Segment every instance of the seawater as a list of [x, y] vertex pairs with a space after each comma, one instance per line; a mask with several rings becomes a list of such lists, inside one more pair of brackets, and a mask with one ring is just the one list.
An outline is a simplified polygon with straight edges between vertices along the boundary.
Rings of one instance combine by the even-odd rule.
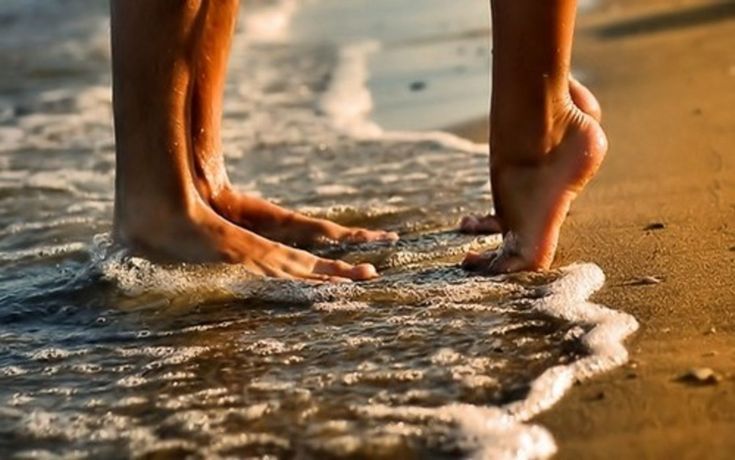
[[497, 237], [473, 238], [453, 231], [463, 213], [482, 211], [488, 200], [485, 148], [442, 133], [387, 132], [371, 120], [370, 59], [385, 46], [378, 37], [336, 41], [296, 39], [287, 31], [301, 4], [287, 1], [257, 4], [243, 13], [234, 46], [225, 109], [224, 142], [232, 179], [242, 189], [307, 212], [349, 224], [387, 228], [402, 233], [401, 242], [321, 249], [322, 255], [375, 263], [384, 276], [369, 283], [318, 286], [255, 278], [237, 266], [155, 265], [117, 250], [109, 242], [113, 200], [114, 152], [112, 140], [107, 9], [105, 3], [92, 0], [4, 0], [0, 9], [0, 411], [0, 458], [238, 457], [265, 458], [545, 458], [556, 452], [553, 438], [543, 427], [526, 422], [552, 405], [576, 382], [623, 363], [628, 357], [620, 342], [637, 327], [634, 319], [586, 300], [605, 280], [596, 265], [576, 265], [548, 273], [489, 278], [467, 274], [456, 266], [464, 252], [497, 246]]

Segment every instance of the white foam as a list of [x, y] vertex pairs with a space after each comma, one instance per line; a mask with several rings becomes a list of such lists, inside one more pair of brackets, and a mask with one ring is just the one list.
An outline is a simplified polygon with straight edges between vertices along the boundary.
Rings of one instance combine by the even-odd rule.
[[280, 42], [285, 41], [288, 37], [289, 26], [291, 22], [292, 17], [296, 10], [296, 0], [281, 0], [273, 4], [261, 7], [248, 13], [244, 18], [245, 28], [247, 33], [246, 37], [251, 41], [258, 42]]
[[225, 434], [217, 438], [210, 447], [210, 452], [205, 457], [213, 456], [214, 452], [219, 452], [237, 449], [241, 449], [250, 446], [266, 446], [277, 447], [283, 449], [288, 449], [291, 445], [289, 440], [285, 438], [265, 433], [241, 433], [237, 434]]
[[90, 217], [62, 217], [62, 218], [33, 222], [26, 221], [13, 223], [9, 225], [4, 229], [0, 231], [0, 235], [10, 235], [30, 231], [35, 231], [70, 225], [90, 225], [95, 221]]
[[302, 343], [291, 345], [282, 342], [272, 338], [268, 338], [249, 343], [244, 348], [245, 351], [261, 356], [266, 356], [297, 352], [304, 348], [307, 344]]
[[[534, 381], [526, 398], [499, 408], [478, 406], [466, 404], [452, 404], [433, 409], [409, 406], [395, 407], [370, 405], [354, 408], [355, 412], [373, 417], [395, 417], [454, 422], [459, 427], [463, 446], [473, 450], [475, 458], [545, 458], [555, 454], [556, 448], [552, 436], [542, 427], [525, 423], [535, 416], [551, 407], [562, 398], [575, 382], [590, 378], [619, 366], [627, 361], [629, 355], [621, 342], [638, 328], [638, 324], [632, 316], [589, 302], [587, 298], [604, 284], [604, 274], [595, 264], [578, 264], [561, 269], [562, 277], [542, 290], [543, 297], [532, 301], [532, 308], [542, 313], [573, 322], [587, 325], [592, 328], [581, 338], [591, 355], [569, 364], [550, 368]], [[441, 359], [452, 358], [446, 351], [437, 356]]]
[[578, 4], [578, 9], [583, 12], [591, 10], [599, 6], [600, 2], [599, 0], [580, 0]]
[[[457, 428], [456, 443], [476, 458], [547, 458], [556, 451], [553, 438], [544, 427], [527, 423], [533, 417], [550, 408], [564, 396], [576, 382], [591, 378], [626, 362], [629, 355], [621, 342], [639, 327], [631, 316], [591, 302], [587, 299], [604, 284], [604, 273], [594, 264], [578, 264], [561, 269], [559, 279], [528, 293], [520, 286], [498, 279], [468, 278], [455, 285], [415, 284], [399, 277], [379, 285], [379, 292], [397, 302], [417, 303], [424, 299], [445, 299], [443, 303], [479, 301], [490, 295], [520, 294], [524, 307], [580, 325], [572, 332], [588, 350], [589, 355], [571, 363], [550, 368], [533, 381], [526, 398], [500, 407], [488, 407], [466, 404], [449, 404], [436, 408], [430, 408], [406, 405], [396, 407], [371, 404], [352, 407], [355, 415], [378, 419], [398, 419], [404, 421], [435, 421], [451, 424]], [[279, 301], [299, 299], [314, 303], [313, 310], [327, 313], [361, 311], [372, 307], [358, 299], [370, 289], [370, 285], [328, 285], [316, 287], [295, 283], [284, 283], [276, 289], [273, 282], [264, 281], [261, 287], [230, 284], [232, 280], [222, 284], [219, 289], [231, 289], [229, 296], [256, 296], [260, 299], [266, 292]], [[489, 358], [478, 358], [469, 363], [457, 364], [457, 355], [451, 349], [441, 349], [431, 357], [432, 361], [447, 367], [453, 378], [467, 388], [494, 388], [498, 383], [487, 374], [488, 367], [504, 364]], [[149, 289], [169, 288], [171, 293], [188, 296], [220, 276], [188, 276], [151, 267], [143, 283]], [[374, 369], [367, 363], [358, 369], [342, 375], [339, 380], [348, 385], [370, 382], [418, 381], [424, 378], [423, 372], [408, 369], [388, 370]], [[242, 350], [262, 356], [280, 355], [296, 353], [303, 349], [305, 343], [289, 344], [275, 338], [245, 343]], [[149, 382], [140, 375], [130, 375], [117, 383], [124, 387], [136, 387]], [[144, 353], [168, 360], [171, 350], [165, 347], [140, 350]], [[348, 346], [367, 345], [371, 342], [362, 337], [346, 341]], [[258, 382], [261, 390], [281, 383]], [[202, 354], [200, 348], [192, 348], [196, 353], [186, 353], [187, 357]], [[492, 329], [491, 334], [503, 334], [501, 329]], [[413, 318], [424, 323], [432, 318]], [[139, 276], [133, 276], [134, 284], [140, 282]], [[170, 278], [179, 284], [172, 288]], [[483, 340], [493, 340], [490, 335]]]
[[365, 41], [343, 46], [339, 51], [339, 60], [333, 72], [329, 87], [321, 96], [319, 103], [321, 110], [329, 117], [336, 128], [349, 135], [364, 138], [376, 138], [382, 136], [383, 130], [368, 119], [373, 104], [370, 92], [365, 84], [368, 73], [368, 59], [371, 54], [379, 50], [380, 46], [377, 41]]
[[29, 371], [17, 366], [11, 365], [9, 366], [0, 367], [0, 376], [17, 376], [26, 374]]
[[5, 151], [13, 151], [23, 146], [25, 134], [23, 130], [19, 128], [10, 126], [0, 126], [0, 152]]
[[365, 302], [343, 301], [335, 302], [322, 302], [312, 305], [313, 310], [326, 313], [343, 312], [353, 312], [366, 310], [370, 308], [370, 304]]
[[49, 348], [45, 348], [35, 351], [28, 356], [31, 360], [38, 361], [60, 361], [77, 354], [71, 351], [58, 348], [51, 347]]
[[[569, 364], [550, 368], [534, 381], [526, 398], [502, 407], [485, 407], [466, 404], [452, 404], [433, 409], [409, 406], [393, 407], [371, 405], [353, 408], [356, 413], [378, 418], [393, 416], [403, 420], [415, 418], [452, 422], [459, 428], [458, 439], [464, 448], [471, 449], [478, 458], [545, 458], [555, 451], [553, 439], [543, 427], [526, 424], [529, 419], [553, 406], [578, 381], [590, 378], [624, 363], [629, 357], [622, 343], [625, 338], [637, 329], [637, 322], [630, 316], [587, 301], [589, 296], [604, 284], [604, 275], [597, 265], [579, 264], [561, 269], [560, 277], [549, 285], [537, 289], [536, 295], [522, 295], [529, 307], [539, 312], [585, 326], [574, 331], [589, 351], [590, 355]], [[313, 310], [327, 312], [364, 310], [370, 306], [358, 300], [369, 286], [350, 285], [346, 286], [334, 285], [316, 287], [295, 283], [284, 283], [275, 290], [273, 282], [255, 283], [248, 288], [237, 275], [239, 285], [227, 276], [192, 276], [176, 270], [170, 271], [145, 265], [142, 284], [139, 274], [123, 265], [116, 265], [115, 278], [135, 294], [135, 286], [145, 285], [147, 289], [167, 289], [170, 294], [189, 296], [201, 288], [202, 280], [218, 279], [221, 284], [217, 289], [229, 292], [229, 296], [260, 296], [269, 292], [280, 300], [327, 301], [314, 303]], [[394, 284], [380, 285], [380, 293], [395, 299], [414, 299], [442, 298], [447, 302], [470, 302], [480, 300], [489, 295], [507, 294], [523, 288], [513, 284], [471, 277], [461, 283], [438, 286], [414, 284], [398, 278]], [[468, 388], [493, 386], [495, 382], [478, 373], [487, 362], [460, 367], [452, 363], [452, 350], [442, 350], [432, 358], [451, 368], [451, 373]], [[342, 379], [347, 385], [363, 381], [387, 381], [421, 379], [421, 374], [405, 373], [366, 370], [345, 374]], [[269, 355], [298, 352], [303, 343], [293, 346], [274, 339], [250, 343], [245, 349], [253, 353]], [[131, 376], [117, 383], [123, 386], [137, 386], [148, 382], [140, 376]], [[167, 350], [153, 350], [154, 355], [166, 354]], [[339, 303], [332, 303], [334, 298], [341, 299]], [[492, 330], [493, 335], [504, 331]]]
[[88, 245], [80, 242], [74, 242], [57, 245], [36, 247], [29, 249], [23, 249], [7, 251], [0, 251], [0, 262], [14, 262], [26, 259], [47, 259], [53, 257], [58, 257], [73, 253], [82, 252], [88, 250]]

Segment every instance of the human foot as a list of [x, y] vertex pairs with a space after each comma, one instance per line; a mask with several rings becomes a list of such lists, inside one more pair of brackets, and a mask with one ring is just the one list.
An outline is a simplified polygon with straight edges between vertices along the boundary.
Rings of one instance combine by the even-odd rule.
[[[592, 117], [596, 122], [600, 123], [602, 118], [601, 106], [592, 92], [574, 77], [570, 77], [569, 82], [569, 90], [571, 101], [584, 113]], [[499, 219], [492, 214], [482, 216], [472, 215], [464, 217], [461, 221], [459, 227], [461, 232], [469, 234], [487, 234], [502, 233], [502, 228]]]
[[[218, 213], [232, 223], [265, 237], [288, 245], [307, 246], [327, 242], [359, 243], [380, 240], [395, 241], [398, 237], [396, 233], [345, 227], [329, 221], [310, 217], [284, 209], [265, 200], [240, 193], [232, 188], [228, 179], [220, 134], [227, 60], [234, 27], [234, 19], [237, 15], [236, 5], [226, 4], [222, 7], [209, 9], [214, 12], [204, 20], [202, 34], [206, 39], [197, 44], [193, 53], [198, 66], [193, 75], [189, 106], [190, 114], [188, 118], [192, 158], [191, 169], [193, 179], [201, 197]], [[229, 13], [221, 10], [234, 6]]]
[[220, 136], [222, 105], [227, 59], [239, 9], [238, 0], [218, 0], [215, 9], [212, 2], [181, 2], [175, 7], [158, 2], [132, 2], [116, 0], [111, 3], [111, 12], [116, 151], [116, 169], [114, 231], [115, 240], [137, 253], [153, 260], [171, 262], [219, 262], [238, 263], [256, 274], [314, 281], [370, 279], [377, 276], [374, 268], [368, 264], [353, 266], [343, 262], [320, 258], [266, 239], [233, 224], [212, 209], [199, 188], [198, 177], [213, 178], [206, 186], [220, 191], [226, 176]]
[[285, 244], [303, 247], [321, 244], [338, 243], [362, 243], [374, 241], [397, 241], [398, 235], [392, 232], [368, 230], [362, 228], [346, 227], [327, 220], [312, 217], [280, 207], [266, 200], [235, 191], [232, 187], [227, 186], [209, 198], [210, 205], [222, 216], [231, 222], [262, 236]]
[[462, 231], [469, 233], [485, 233], [502, 232], [504, 237], [502, 246], [497, 250], [482, 254], [470, 253], [466, 257], [462, 265], [471, 270], [481, 270], [493, 273], [502, 273], [526, 270], [548, 269], [554, 257], [558, 241], [559, 231], [572, 202], [599, 168], [607, 149], [607, 140], [596, 118], [586, 113], [570, 102], [565, 114], [561, 117], [555, 130], [558, 141], [551, 143], [549, 150], [532, 155], [522, 155], [520, 161], [513, 161], [514, 156], [494, 151], [492, 169], [493, 195], [497, 214], [492, 216], [464, 218], [460, 226]]
[[205, 263], [219, 262], [240, 264], [256, 275], [321, 282], [334, 281], [368, 280], [377, 277], [376, 269], [370, 264], [351, 265], [342, 261], [323, 258], [271, 241], [237, 226], [223, 218], [202, 202], [192, 212], [164, 216], [158, 215], [146, 216], [145, 212], [137, 213], [135, 218], [117, 224], [116, 237], [133, 251], [155, 261]]

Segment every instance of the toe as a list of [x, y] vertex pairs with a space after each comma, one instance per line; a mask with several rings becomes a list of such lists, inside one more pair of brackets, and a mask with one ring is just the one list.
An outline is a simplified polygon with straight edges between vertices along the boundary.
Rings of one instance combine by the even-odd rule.
[[476, 216], [470, 215], [472, 216], [467, 216], [463, 217], [460, 223], [459, 228], [461, 232], [468, 233], [475, 233], [478, 223], [479, 218]]
[[380, 237], [380, 232], [374, 232], [367, 230], [363, 229], [359, 229], [346, 236], [347, 242], [362, 243], [377, 239]]
[[304, 280], [305, 278], [308, 282], [319, 283], [349, 283], [353, 281], [349, 278], [337, 276], [333, 276], [322, 274], [318, 274], [312, 273], [304, 276]]
[[313, 274], [304, 273], [299, 276], [299, 278], [309, 283], [318, 284], [329, 282], [330, 278], [328, 275], [317, 274]]
[[398, 240], [399, 238], [398, 234], [394, 232], [379, 231], [375, 231], [363, 229], [359, 229], [346, 236], [342, 241], [349, 243], [362, 243], [374, 241], [382, 241], [393, 242]]
[[384, 241], [393, 242], [397, 242], [400, 238], [399, 234], [395, 232], [382, 232], [382, 236], [380, 239]]
[[356, 281], [367, 280], [378, 277], [377, 271], [374, 266], [370, 264], [361, 264], [353, 266], [343, 261], [335, 260], [321, 259], [314, 268], [314, 273], [326, 275], [331, 277], [344, 278]]
[[327, 280], [331, 283], [352, 283], [353, 281], [352, 279], [344, 277], [332, 276]]
[[462, 268], [470, 271], [479, 272], [490, 275], [496, 275], [535, 270], [540, 269], [536, 265], [530, 262], [519, 255], [496, 250], [483, 253], [469, 252], [462, 263]]
[[484, 271], [494, 260], [497, 256], [497, 251], [489, 251], [484, 253], [480, 253], [473, 251], [469, 251], [466, 255], [461, 265], [465, 269], [471, 271]]
[[364, 263], [353, 267], [351, 271], [352, 276], [349, 277], [354, 280], [367, 280], [376, 278], [379, 276], [375, 268], [372, 264]]
[[498, 257], [490, 264], [486, 268], [487, 273], [491, 275], [504, 274], [530, 270], [534, 268], [523, 258], [517, 255], [511, 255], [503, 254]]
[[460, 223], [460, 231], [464, 233], [473, 234], [486, 234], [501, 233], [501, 227], [499, 219], [496, 216], [488, 215], [483, 217], [475, 216], [465, 216]]

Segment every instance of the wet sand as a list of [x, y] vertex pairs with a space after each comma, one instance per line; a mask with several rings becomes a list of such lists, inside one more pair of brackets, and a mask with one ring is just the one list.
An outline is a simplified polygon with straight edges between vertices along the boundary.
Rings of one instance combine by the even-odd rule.
[[[584, 81], [596, 92], [604, 111], [604, 125], [611, 141], [610, 153], [599, 175], [576, 204], [563, 232], [557, 265], [583, 260], [598, 263], [609, 277], [606, 287], [595, 297], [600, 302], [636, 315], [642, 329], [628, 344], [633, 359], [628, 366], [581, 385], [553, 409], [537, 419], [553, 432], [560, 448], [559, 458], [732, 458], [735, 450], [735, 320], [735, 80], [735, 2], [625, 0], [606, 2], [579, 20], [574, 66], [584, 71]], [[723, 377], [714, 385], [687, 385], [676, 380], [691, 367], [711, 368]], [[482, 142], [487, 136], [484, 119], [456, 127], [455, 132]], [[642, 277], [656, 277], [658, 284], [634, 283]]]

